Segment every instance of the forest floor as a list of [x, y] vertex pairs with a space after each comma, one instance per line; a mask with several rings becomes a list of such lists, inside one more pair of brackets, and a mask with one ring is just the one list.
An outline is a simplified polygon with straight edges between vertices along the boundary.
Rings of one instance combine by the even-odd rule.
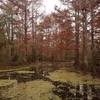
[[[94, 79], [89, 73], [85, 74], [77, 70], [76, 70], [72, 67], [66, 67], [62, 66], [61, 68], [61, 66], [55, 69], [52, 69], [56, 67], [54, 65], [51, 69], [51, 67], [46, 67], [45, 70], [46, 70], [50, 73], [49, 74], [48, 78], [52, 79], [52, 80], [68, 82], [68, 81], [74, 83], [89, 83], [93, 84], [91, 83], [96, 84], [100, 84], [100, 79], [95, 77]], [[4, 72], [13, 71], [28, 70], [32, 67], [35, 67], [39, 65], [37, 64], [35, 65], [33, 64], [29, 65], [23, 66], [12, 66], [14, 67], [10, 66], [6, 66], [0, 67], [0, 71], [1, 73]]]
[[[18, 94], [17, 100], [61, 100], [61, 98], [60, 98], [52, 92], [52, 88], [54, 88], [54, 86], [51, 82], [42, 80], [43, 79], [38, 79], [36, 80], [35, 80], [27, 82], [18, 83], [17, 92], [16, 90], [17, 96]], [[76, 72], [69, 67], [70, 68], [63, 67], [61, 68], [60, 68], [57, 70], [56, 70], [49, 72], [49, 75], [47, 76], [45, 76], [54, 81], [66, 82], [69, 83], [67, 82], [74, 84], [100, 84], [100, 79], [96, 78], [94, 79], [91, 75], [87, 74], [83, 74], [80, 72]], [[26, 66], [25, 68], [27, 68]], [[2, 71], [1, 69], [0, 71]], [[7, 71], [6, 69], [5, 71]]]
[[71, 69], [69, 68], [62, 68], [64, 69], [60, 69], [50, 73], [50, 76], [48, 76], [50, 79], [58, 81], [68, 82], [72, 82], [74, 84], [86, 84], [84, 83], [89, 84], [100, 84], [100, 79], [98, 78], [94, 78], [89, 74], [84, 74], [80, 72], [71, 71]]
[[18, 92], [19, 95], [18, 100], [61, 100], [59, 97], [52, 92], [52, 88], [54, 88], [54, 84], [53, 86], [50, 82], [41, 80], [35, 80], [33, 81], [32, 81], [24, 83], [20, 83], [18, 86], [17, 90], [19, 93]]
[[[52, 92], [52, 88], [54, 88], [54, 86], [51, 82], [42, 80], [34, 80], [34, 81], [23, 83], [21, 83], [18, 85], [19, 93], [21, 96], [20, 100], [61, 100], [61, 98], [60, 98]], [[83, 75], [79, 73], [71, 72], [67, 70], [63, 69], [61, 69], [50, 73], [50, 75], [48, 76], [51, 80], [55, 81], [66, 82], [71, 82], [73, 84], [85, 84], [83, 83], [88, 84], [100, 84], [100, 79], [95, 78], [94, 80], [90, 75]]]

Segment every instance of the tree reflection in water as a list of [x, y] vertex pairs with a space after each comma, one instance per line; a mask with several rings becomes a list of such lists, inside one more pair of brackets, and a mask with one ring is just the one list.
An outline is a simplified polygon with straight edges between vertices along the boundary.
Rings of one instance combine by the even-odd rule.
[[57, 81], [55, 83], [55, 88], [53, 88], [53, 90], [54, 94], [55, 94], [62, 98], [62, 100], [64, 100], [68, 99], [68, 100], [70, 99], [77, 100], [75, 99], [80, 100], [82, 99], [83, 100], [100, 100], [100, 85], [98, 84], [94, 85], [94, 84], [89, 85], [87, 84], [80, 84], [76, 85], [75, 83], [75, 85], [67, 83], [64, 83]]

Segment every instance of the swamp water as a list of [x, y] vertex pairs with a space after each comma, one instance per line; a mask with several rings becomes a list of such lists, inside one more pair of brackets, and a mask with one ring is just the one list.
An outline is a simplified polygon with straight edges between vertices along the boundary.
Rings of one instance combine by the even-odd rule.
[[[1, 84], [0, 89], [0, 100], [100, 100], [100, 84], [83, 84], [75, 83], [75, 84], [68, 81], [69, 82], [63, 82], [60, 80], [53, 80], [48, 77], [43, 76], [39, 75], [36, 76], [39, 76], [34, 78], [34, 74], [29, 72], [23, 72], [19, 73], [18, 71], [17, 75], [16, 73], [10, 75], [10, 78], [6, 79], [6, 81], [3, 81], [3, 84]], [[14, 78], [16, 75], [16, 79], [13, 79], [12, 75], [15, 75]], [[2, 80], [0, 80], [0, 83], [2, 83]], [[5, 86], [2, 85], [6, 84], [5, 85]], [[9, 94], [11, 95], [8, 95]]]

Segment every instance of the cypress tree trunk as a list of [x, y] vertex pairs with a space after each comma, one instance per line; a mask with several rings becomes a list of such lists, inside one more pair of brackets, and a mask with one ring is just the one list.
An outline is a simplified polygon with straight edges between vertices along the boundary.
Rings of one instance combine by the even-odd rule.
[[[75, 58], [75, 66], [79, 66], [80, 65], [79, 56], [79, 9], [78, 9], [76, 10], [75, 11], [75, 42], [76, 40], [75, 47], [75, 55], [76, 53]], [[79, 5], [79, 0], [78, 3]]]

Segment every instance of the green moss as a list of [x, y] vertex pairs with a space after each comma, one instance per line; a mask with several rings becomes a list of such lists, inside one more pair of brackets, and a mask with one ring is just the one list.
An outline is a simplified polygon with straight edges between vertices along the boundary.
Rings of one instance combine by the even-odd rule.
[[0, 80], [0, 87], [6, 86], [4, 87], [11, 85], [15, 83], [17, 83], [17, 81], [15, 80]]
[[60, 98], [52, 93], [52, 89], [54, 86], [49, 82], [44, 81], [40, 80], [35, 80], [37, 81], [26, 82], [28, 83], [23, 83], [18, 86], [18, 90], [20, 93], [21, 97], [20, 98], [22, 97], [23, 99], [21, 100], [50, 100], [51, 97], [52, 99], [53, 100], [62, 100]]
[[94, 79], [93, 80], [92, 76], [88, 75], [83, 75], [79, 73], [72, 72], [64, 70], [57, 70], [57, 71], [50, 73], [50, 74], [49, 78], [53, 80], [60, 81], [68, 82], [72, 82], [74, 84], [83, 84], [85, 83], [90, 84], [100, 84], [100, 79], [96, 79], [98, 78]]

